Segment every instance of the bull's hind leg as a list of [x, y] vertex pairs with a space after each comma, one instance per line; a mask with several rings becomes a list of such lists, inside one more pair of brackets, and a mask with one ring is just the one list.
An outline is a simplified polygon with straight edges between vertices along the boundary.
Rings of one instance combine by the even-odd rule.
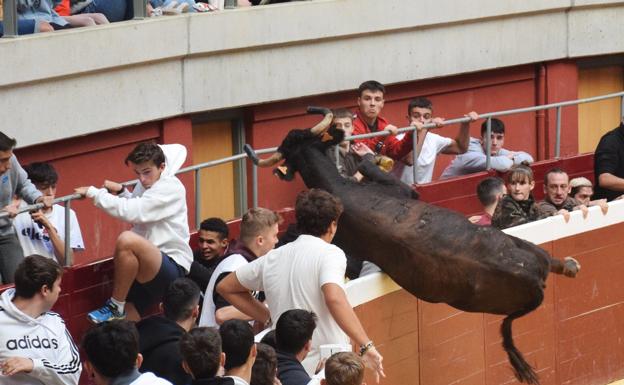
[[563, 261], [559, 259], [551, 258], [550, 261], [550, 270], [552, 273], [561, 274], [572, 278], [576, 276], [580, 270], [581, 266], [579, 262], [575, 259], [571, 257], [566, 257]]

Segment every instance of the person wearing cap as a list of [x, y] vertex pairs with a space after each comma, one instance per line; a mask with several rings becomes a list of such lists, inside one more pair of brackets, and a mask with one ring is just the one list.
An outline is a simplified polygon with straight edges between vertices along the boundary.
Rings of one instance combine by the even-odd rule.
[[[602, 207], [605, 211], [608, 209], [608, 205], [606, 203], [606, 199], [590, 200], [594, 193], [592, 182], [588, 179], [584, 177], [578, 177], [574, 178], [570, 181], [570, 187], [571, 189], [570, 194], [579, 204], [583, 204], [587, 206], [593, 206], [598, 205]], [[617, 200], [622, 198], [621, 195]]]

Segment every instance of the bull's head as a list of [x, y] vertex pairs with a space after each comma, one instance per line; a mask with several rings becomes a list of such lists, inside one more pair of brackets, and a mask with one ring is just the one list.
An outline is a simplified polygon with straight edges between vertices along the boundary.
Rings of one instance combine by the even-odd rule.
[[333, 117], [332, 111], [326, 108], [314, 107], [308, 107], [308, 113], [317, 114], [323, 114], [324, 118], [314, 126], [308, 129], [297, 129], [291, 130], [278, 148], [277, 152], [267, 159], [259, 159], [256, 153], [249, 145], [245, 144], [244, 149], [248, 156], [254, 163], [260, 167], [270, 167], [276, 164], [284, 158], [283, 164], [275, 169], [274, 173], [282, 179], [287, 181], [294, 179], [294, 174], [297, 170], [295, 162], [292, 161], [300, 151], [306, 148], [315, 147], [324, 153], [326, 149], [343, 141], [345, 135], [344, 131], [336, 128], [332, 123]]

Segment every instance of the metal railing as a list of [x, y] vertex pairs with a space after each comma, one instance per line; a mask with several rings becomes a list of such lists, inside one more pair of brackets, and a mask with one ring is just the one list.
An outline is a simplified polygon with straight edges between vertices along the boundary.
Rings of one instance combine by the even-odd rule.
[[[479, 118], [487, 119], [486, 142], [486, 169], [490, 169], [491, 139], [491, 119], [495, 117], [551, 109], [556, 109], [556, 128], [555, 159], [559, 158], [560, 152], [561, 111], [563, 107], [599, 101], [617, 97], [621, 97], [621, 111], [620, 116], [624, 118], [624, 91], [600, 96], [536, 106], [481, 114]], [[195, 187], [194, 191], [195, 211], [195, 226], [199, 227], [201, 215], [201, 191], [200, 187], [201, 177], [200, 173], [202, 169], [240, 160], [247, 157], [246, 152], [235, 155], [182, 168], [176, 172], [176, 175], [194, 171]], [[71, 234], [70, 221], [70, 206], [72, 200], [81, 198], [80, 194], [72, 194], [54, 199], [54, 204], [65, 203], [65, 265], [70, 267], [73, 263], [70, 251], [70, 240], [67, 234]], [[258, 171], [256, 165], [252, 165], [252, 202], [254, 208], [258, 206]], [[355, 140], [389, 135], [389, 131], [382, 131], [373, 133], [351, 136], [344, 139], [351, 141]], [[469, 117], [445, 120], [444, 126], [460, 123], [471, 122]], [[26, 206], [19, 210], [20, 213], [38, 210], [45, 206], [41, 203]], [[255, 150], [260, 155], [276, 152], [277, 147]], [[398, 128], [399, 133], [404, 133], [416, 130], [414, 126]], [[139, 182], [137, 179], [121, 183], [126, 186], [134, 185]], [[424, 129], [434, 129], [438, 127], [433, 123], [423, 125]], [[417, 164], [418, 154], [413, 150], [413, 165]], [[0, 212], [0, 218], [8, 216], [8, 212]], [[416, 141], [417, 135], [413, 135], [414, 141], [414, 149], [416, 149]], [[417, 167], [414, 167], [414, 180], [416, 180], [416, 171]]]

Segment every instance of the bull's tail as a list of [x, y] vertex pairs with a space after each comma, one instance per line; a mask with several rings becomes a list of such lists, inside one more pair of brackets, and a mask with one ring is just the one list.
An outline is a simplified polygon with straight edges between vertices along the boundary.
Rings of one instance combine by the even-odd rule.
[[503, 346], [507, 354], [514, 371], [514, 374], [519, 381], [529, 384], [539, 385], [539, 379], [533, 368], [527, 363], [520, 351], [515, 347], [512, 336], [512, 324], [513, 320], [522, 316], [529, 312], [525, 311], [522, 311], [520, 312], [514, 313], [506, 317], [503, 321], [501, 327], [501, 332], [503, 339]]

